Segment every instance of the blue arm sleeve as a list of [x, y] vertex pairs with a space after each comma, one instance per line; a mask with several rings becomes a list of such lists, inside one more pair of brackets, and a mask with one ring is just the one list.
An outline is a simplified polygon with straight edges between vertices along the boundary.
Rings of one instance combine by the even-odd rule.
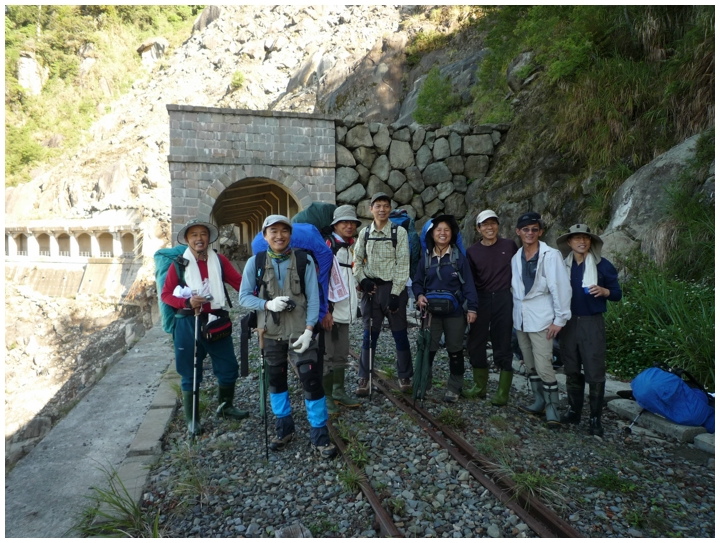
[[240, 285], [239, 298], [240, 305], [248, 309], [258, 311], [264, 310], [265, 301], [253, 295], [256, 285], [256, 275], [255, 256], [252, 256], [247, 262], [243, 274], [243, 279]]
[[317, 277], [314, 260], [308, 254], [308, 261], [305, 272], [305, 292], [307, 300], [307, 305], [306, 326], [313, 326], [318, 322], [320, 303]]

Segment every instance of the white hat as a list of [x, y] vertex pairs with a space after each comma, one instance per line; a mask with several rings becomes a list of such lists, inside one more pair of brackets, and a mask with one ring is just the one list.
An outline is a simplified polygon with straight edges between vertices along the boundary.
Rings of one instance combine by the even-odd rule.
[[285, 216], [276, 214], [277, 215], [271, 215], [266, 218], [263, 224], [262, 229], [263, 235], [266, 229], [270, 226], [280, 223], [287, 225], [292, 232], [292, 225], [289, 219]]
[[484, 222], [486, 220], [490, 218], [494, 218], [498, 220], [499, 223], [499, 219], [497, 215], [493, 210], [488, 209], [479, 213], [476, 219], [476, 224], [480, 224]]

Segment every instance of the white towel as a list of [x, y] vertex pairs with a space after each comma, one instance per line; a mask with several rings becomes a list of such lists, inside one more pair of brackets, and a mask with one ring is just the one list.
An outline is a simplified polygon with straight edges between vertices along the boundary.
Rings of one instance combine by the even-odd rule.
[[348, 298], [350, 294], [341, 272], [339, 264], [335, 256], [333, 256], [333, 264], [330, 273], [330, 279], [329, 284], [328, 297], [331, 302], [338, 302]]
[[208, 294], [212, 295], [213, 299], [210, 303], [212, 309], [221, 309], [225, 304], [225, 295], [223, 287], [221, 265], [219, 257], [214, 250], [208, 250], [207, 266], [208, 268], [208, 279], [202, 280], [197, 262], [190, 248], [187, 248], [183, 255], [188, 261], [188, 265], [185, 270], [185, 282], [192, 290], [197, 291], [198, 295], [204, 296]]
[[[583, 288], [588, 288], [593, 285], [597, 285], [598, 278], [597, 271], [597, 266], [594, 258], [591, 252], [587, 252], [584, 262], [585, 267], [582, 284]], [[565, 259], [565, 263], [569, 278], [571, 275], [572, 266], [574, 259], [574, 253], [571, 251]]]

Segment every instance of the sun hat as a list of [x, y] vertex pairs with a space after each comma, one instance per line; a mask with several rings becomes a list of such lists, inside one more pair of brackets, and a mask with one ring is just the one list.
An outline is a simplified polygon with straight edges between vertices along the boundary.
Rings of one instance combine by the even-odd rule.
[[358, 227], [362, 225], [362, 223], [357, 217], [355, 208], [351, 205], [342, 205], [335, 210], [333, 214], [333, 221], [330, 226], [333, 226], [339, 222], [346, 221], [352, 221], [356, 223]]
[[521, 215], [517, 221], [516, 228], [519, 229], [531, 224], [538, 223], [541, 229], [544, 229], [540, 214], [536, 212], [528, 212]]
[[372, 206], [375, 202], [376, 201], [380, 199], [385, 199], [389, 201], [387, 202], [391, 202], [391, 198], [386, 193], [382, 192], [378, 192], [373, 195], [370, 202], [370, 206]]
[[556, 243], [558, 250], [560, 250], [565, 259], [572, 251], [567, 242], [574, 234], [584, 234], [590, 236], [592, 240], [590, 250], [598, 263], [600, 259], [602, 251], [603, 241], [599, 236], [592, 234], [589, 227], [584, 224], [578, 223], [570, 227], [568, 232], [557, 238]]
[[476, 224], [481, 224], [486, 220], [490, 218], [495, 218], [499, 222], [499, 218], [495, 212], [491, 209], [487, 209], [479, 213], [476, 219]]
[[263, 235], [266, 229], [270, 226], [280, 223], [284, 224], [288, 226], [292, 233], [292, 225], [290, 221], [287, 217], [283, 215], [275, 214], [276, 215], [271, 215], [267, 217], [263, 223], [262, 229]]
[[202, 226], [208, 229], [209, 235], [209, 244], [215, 243], [219, 236], [219, 232], [216, 226], [212, 224], [196, 218], [188, 221], [178, 233], [177, 238], [177, 242], [182, 245], [187, 245], [186, 234], [189, 229], [195, 226]]

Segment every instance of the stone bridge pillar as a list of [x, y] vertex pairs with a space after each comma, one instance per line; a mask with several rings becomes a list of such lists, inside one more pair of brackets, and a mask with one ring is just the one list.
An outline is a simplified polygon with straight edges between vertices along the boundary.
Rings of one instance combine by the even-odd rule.
[[96, 258], [100, 257], [100, 247], [96, 232], [92, 231], [88, 231], [91, 241], [91, 257]]
[[55, 232], [49, 232], [49, 241], [50, 257], [59, 257], [59, 246], [56, 234]]
[[39, 257], [39, 245], [37, 239], [32, 232], [27, 235], [27, 247], [28, 257], [37, 258]]
[[121, 236], [120, 232], [114, 231], [116, 232], [111, 232], [113, 240], [112, 241], [112, 256], [115, 258], [120, 258], [123, 253]]
[[17, 256], [17, 242], [13, 234], [8, 234], [6, 237], [8, 245], [8, 256], [13, 257]]
[[79, 245], [76, 237], [74, 233], [70, 231], [69, 239], [70, 257], [75, 258], [79, 257]]

